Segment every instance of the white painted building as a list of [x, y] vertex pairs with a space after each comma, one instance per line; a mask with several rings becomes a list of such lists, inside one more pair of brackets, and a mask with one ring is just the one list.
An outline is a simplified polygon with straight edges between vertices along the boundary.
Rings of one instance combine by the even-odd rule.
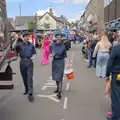
[[58, 17], [56, 17], [52, 14], [48, 12], [47, 12], [41, 17], [40, 17], [37, 23], [38, 29], [46, 29], [45, 26], [46, 23], [49, 27], [47, 28], [49, 29], [62, 29], [64, 27], [64, 23], [58, 19], [56, 18]]

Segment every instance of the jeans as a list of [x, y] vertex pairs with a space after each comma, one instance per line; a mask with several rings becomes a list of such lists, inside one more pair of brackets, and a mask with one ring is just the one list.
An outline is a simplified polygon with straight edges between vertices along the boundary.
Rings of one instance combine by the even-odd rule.
[[96, 59], [93, 60], [92, 55], [93, 57], [93, 52], [90, 51], [92, 50], [88, 50], [88, 56], [89, 62], [89, 66], [90, 66], [94, 65], [92, 66], [96, 67]]
[[98, 52], [97, 57], [96, 70], [96, 76], [99, 77], [103, 77], [103, 79], [106, 75], [106, 70], [107, 64], [109, 57], [109, 53], [107, 52]]

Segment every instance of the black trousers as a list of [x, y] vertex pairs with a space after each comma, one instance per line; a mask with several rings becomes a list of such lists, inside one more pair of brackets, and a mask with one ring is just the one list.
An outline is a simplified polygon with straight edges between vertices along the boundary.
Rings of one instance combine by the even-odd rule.
[[111, 105], [113, 114], [112, 119], [113, 120], [120, 120], [120, 81], [117, 80], [117, 73], [112, 73], [111, 89], [111, 100], [112, 104]]
[[21, 76], [22, 76], [25, 89], [26, 93], [27, 91], [29, 95], [32, 95], [33, 93], [33, 61], [31, 60], [21, 60], [20, 62], [20, 66]]

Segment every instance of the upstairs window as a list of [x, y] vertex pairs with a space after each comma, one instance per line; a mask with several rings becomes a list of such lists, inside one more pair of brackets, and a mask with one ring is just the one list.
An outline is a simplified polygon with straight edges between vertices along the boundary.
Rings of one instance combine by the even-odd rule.
[[46, 16], [45, 19], [47, 22], [49, 20], [49, 16]]

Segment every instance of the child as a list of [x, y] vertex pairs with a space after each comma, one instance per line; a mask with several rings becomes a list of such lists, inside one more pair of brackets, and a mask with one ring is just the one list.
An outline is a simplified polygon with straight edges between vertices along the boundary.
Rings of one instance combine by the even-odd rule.
[[[110, 76], [108, 81], [106, 83], [106, 89], [105, 90], [106, 98], [109, 98], [110, 96], [111, 83], [111, 76]], [[111, 111], [107, 113], [109, 116], [112, 116], [112, 112]]]

